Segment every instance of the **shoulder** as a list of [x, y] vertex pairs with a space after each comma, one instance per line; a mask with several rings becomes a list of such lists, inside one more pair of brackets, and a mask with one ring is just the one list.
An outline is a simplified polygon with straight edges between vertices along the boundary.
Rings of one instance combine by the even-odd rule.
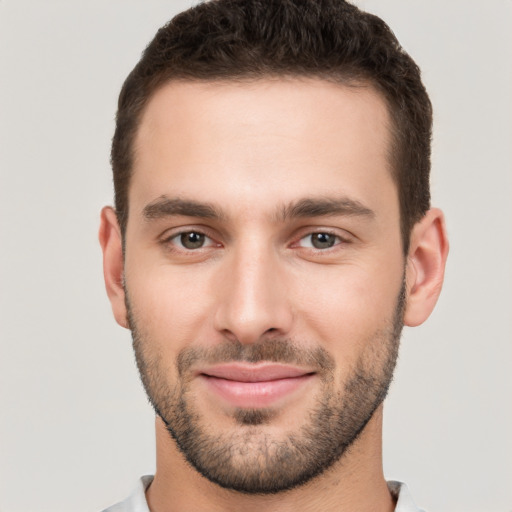
[[396, 499], [396, 505], [395, 512], [426, 512], [417, 507], [417, 506], [413, 500], [408, 488], [404, 483], [396, 481], [387, 481], [388, 487], [391, 493]]
[[147, 503], [145, 496], [145, 491], [153, 479], [153, 475], [147, 475], [140, 478], [135, 489], [130, 496], [123, 501], [113, 505], [108, 508], [103, 510], [102, 512], [150, 512]]

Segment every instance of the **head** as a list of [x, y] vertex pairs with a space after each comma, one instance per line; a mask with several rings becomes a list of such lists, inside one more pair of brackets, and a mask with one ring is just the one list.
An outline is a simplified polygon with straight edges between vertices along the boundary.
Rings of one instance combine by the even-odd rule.
[[432, 110], [430, 101], [421, 80], [419, 68], [403, 49], [390, 29], [383, 20], [342, 0], [222, 0], [203, 3], [180, 14], [159, 30], [126, 80], [119, 97], [116, 130], [113, 140], [111, 158], [114, 177], [116, 211], [123, 234], [129, 218], [128, 194], [136, 151], [134, 142], [145, 107], [158, 89], [172, 81], [223, 82], [250, 82], [259, 79], [301, 77], [318, 78], [352, 87], [372, 87], [383, 97], [389, 111], [391, 136], [388, 149], [389, 168], [398, 190], [403, 248], [407, 252], [411, 229], [423, 216], [430, 207], [430, 191], [429, 186]]
[[167, 436], [171, 435], [184, 458], [212, 483], [246, 493], [276, 493], [302, 485], [376, 442], [381, 406], [392, 378], [402, 326], [422, 323], [432, 311], [440, 291], [447, 248], [441, 212], [429, 209], [428, 179], [431, 108], [416, 67], [381, 20], [343, 2], [300, 0], [264, 1], [214, 0], [184, 12], [159, 31], [122, 87], [112, 152], [117, 210], [104, 209], [100, 231], [107, 287], [117, 322], [132, 330], [135, 353], [144, 386]]

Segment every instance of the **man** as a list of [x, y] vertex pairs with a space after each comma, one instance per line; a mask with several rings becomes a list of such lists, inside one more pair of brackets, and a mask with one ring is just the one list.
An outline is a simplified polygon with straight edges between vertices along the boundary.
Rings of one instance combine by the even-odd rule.
[[442, 212], [430, 208], [429, 188], [431, 107], [417, 67], [382, 20], [340, 0], [213, 0], [181, 13], [157, 33], [122, 88], [112, 151], [116, 207], [102, 210], [100, 234], [107, 290], [117, 323], [131, 330], [140, 377], [156, 413], [157, 469], [154, 477], [143, 477], [133, 496], [108, 511], [240, 510], [417, 511], [404, 484], [384, 481], [381, 456], [382, 407], [395, 367], [402, 325], [420, 325], [433, 310], [441, 289], [448, 248]]

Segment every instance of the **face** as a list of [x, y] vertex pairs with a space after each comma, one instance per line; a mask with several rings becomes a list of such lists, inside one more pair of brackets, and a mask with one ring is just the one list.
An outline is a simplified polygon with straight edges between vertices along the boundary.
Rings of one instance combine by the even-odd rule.
[[136, 155], [130, 193], [124, 271], [127, 315], [133, 336], [137, 362], [149, 398], [185, 457], [200, 473], [221, 486], [244, 492], [277, 492], [303, 484], [338, 461], [362, 431], [385, 396], [396, 360], [404, 303], [404, 261], [401, 242], [397, 191], [388, 165], [389, 121], [384, 101], [370, 88], [350, 88], [317, 80], [267, 81], [240, 84], [171, 83], [156, 93], [144, 113], [135, 146]]

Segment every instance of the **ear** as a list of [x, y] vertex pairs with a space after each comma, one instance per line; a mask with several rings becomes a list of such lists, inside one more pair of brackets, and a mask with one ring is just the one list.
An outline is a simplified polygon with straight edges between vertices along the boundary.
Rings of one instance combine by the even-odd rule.
[[438, 209], [431, 209], [426, 214], [413, 228], [410, 240], [410, 247], [408, 255], [406, 272], [407, 302], [404, 317], [404, 324], [408, 326], [416, 326], [422, 324], [429, 316], [433, 310], [440, 294], [444, 277], [444, 272], [448, 251], [448, 241], [443, 213]]
[[129, 328], [127, 318], [127, 314], [125, 302], [125, 295], [123, 283], [124, 275], [124, 263], [122, 247], [122, 238], [120, 229], [115, 211], [112, 207], [104, 207], [101, 212], [101, 217], [99, 233], [99, 240], [103, 254], [103, 267], [104, 277], [107, 294], [110, 300], [114, 316], [118, 324], [125, 328]]

